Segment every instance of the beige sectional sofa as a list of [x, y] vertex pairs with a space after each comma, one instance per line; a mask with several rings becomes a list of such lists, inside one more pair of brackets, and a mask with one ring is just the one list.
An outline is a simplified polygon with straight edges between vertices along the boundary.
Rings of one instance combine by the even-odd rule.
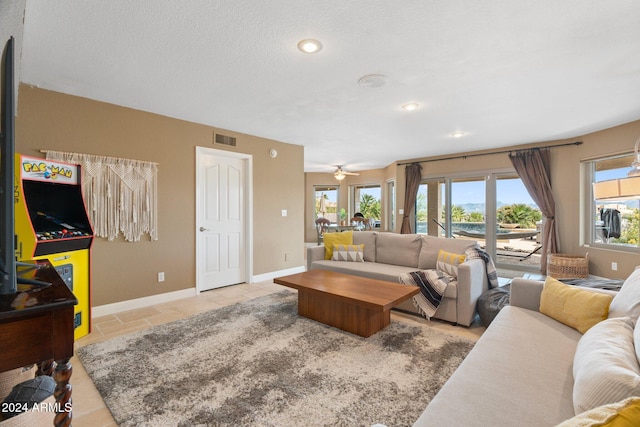
[[[464, 253], [467, 248], [478, 246], [475, 240], [441, 238], [414, 234], [399, 234], [388, 232], [362, 231], [353, 233], [353, 245], [364, 244], [364, 262], [358, 262], [325, 260], [325, 246], [316, 246], [307, 248], [307, 270], [316, 269], [330, 270], [370, 278], [398, 282], [401, 274], [423, 269], [435, 269], [439, 249], [452, 253]], [[436, 318], [466, 326], [470, 325], [476, 315], [476, 302], [480, 295], [488, 289], [485, 262], [479, 259], [470, 259], [458, 266], [458, 280], [450, 283], [434, 316]], [[409, 299], [397, 308], [420, 314]]]
[[[456, 371], [426, 408], [414, 426], [479, 426], [555, 426], [566, 421], [562, 426], [591, 425], [578, 423], [574, 416], [586, 418], [599, 417], [606, 411], [615, 413], [611, 406], [598, 405], [619, 402], [629, 395], [640, 397], [640, 325], [636, 322], [640, 311], [640, 270], [636, 270], [625, 282], [619, 293], [586, 289], [592, 292], [610, 293], [614, 296], [607, 313], [583, 334], [539, 311], [544, 283], [525, 279], [513, 279], [511, 289], [511, 305], [503, 308]], [[631, 398], [636, 411], [640, 411], [640, 398]], [[571, 311], [564, 304], [563, 311]], [[588, 309], [581, 306], [580, 313]]]

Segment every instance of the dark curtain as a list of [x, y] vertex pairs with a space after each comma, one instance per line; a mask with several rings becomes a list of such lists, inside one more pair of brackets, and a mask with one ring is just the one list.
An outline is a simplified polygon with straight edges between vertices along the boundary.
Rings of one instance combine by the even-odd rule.
[[404, 212], [401, 229], [401, 234], [412, 234], [410, 219], [411, 213], [415, 208], [417, 193], [422, 176], [421, 172], [422, 166], [418, 163], [413, 163], [405, 166], [405, 189]]
[[538, 206], [545, 218], [544, 227], [542, 231], [541, 266], [542, 273], [546, 275], [547, 267], [547, 258], [549, 254], [558, 253], [558, 245], [555, 216], [555, 202], [553, 197], [550, 176], [550, 151], [547, 147], [546, 149], [535, 149], [519, 151], [508, 155], [515, 169], [532, 198]]

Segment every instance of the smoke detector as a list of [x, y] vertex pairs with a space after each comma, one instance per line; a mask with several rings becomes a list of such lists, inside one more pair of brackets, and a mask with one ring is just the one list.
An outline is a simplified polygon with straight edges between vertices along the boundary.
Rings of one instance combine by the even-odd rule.
[[371, 75], [366, 75], [362, 77], [358, 80], [358, 86], [365, 88], [376, 88], [384, 86], [388, 82], [388, 77], [384, 75], [378, 74], [369, 74]]

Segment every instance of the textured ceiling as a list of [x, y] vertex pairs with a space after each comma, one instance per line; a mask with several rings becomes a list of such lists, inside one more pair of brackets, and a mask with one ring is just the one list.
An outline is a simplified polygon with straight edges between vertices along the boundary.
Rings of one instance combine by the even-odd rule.
[[[378, 168], [403, 159], [573, 137], [640, 118], [640, 2], [635, 0], [489, 0], [404, 0], [400, 1], [342, 0], [193, 0], [187, 1], [165, 0], [26, 0], [21, 80], [39, 87], [304, 146], [306, 171], [331, 171], [339, 163], [351, 170]], [[312, 56], [297, 51], [296, 43], [303, 38], [318, 38], [325, 47]], [[357, 80], [370, 73], [388, 76], [387, 85], [376, 89], [359, 87]], [[400, 108], [410, 101], [421, 105], [410, 113]], [[449, 135], [459, 129], [467, 134], [457, 140]]]

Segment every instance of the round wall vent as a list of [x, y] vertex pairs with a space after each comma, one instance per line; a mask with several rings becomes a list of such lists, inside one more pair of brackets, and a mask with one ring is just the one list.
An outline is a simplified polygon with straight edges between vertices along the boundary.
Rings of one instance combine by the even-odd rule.
[[388, 82], [388, 77], [380, 74], [372, 74], [361, 77], [358, 81], [358, 85], [364, 88], [376, 88], [384, 86]]

